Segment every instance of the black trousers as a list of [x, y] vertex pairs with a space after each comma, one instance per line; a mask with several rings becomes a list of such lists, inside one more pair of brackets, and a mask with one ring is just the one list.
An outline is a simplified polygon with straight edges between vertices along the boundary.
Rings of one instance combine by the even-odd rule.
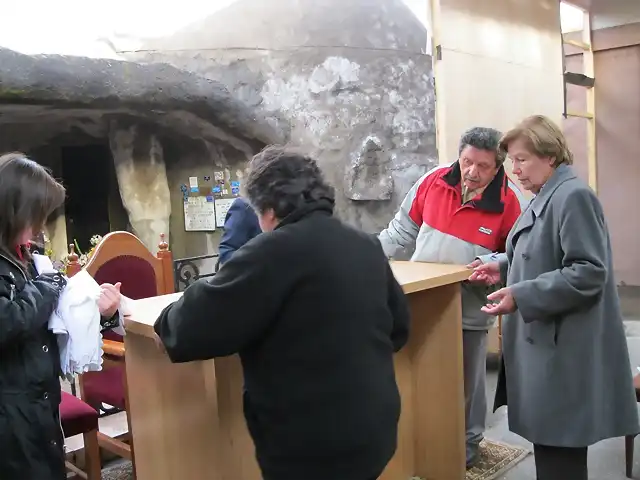
[[588, 447], [580, 448], [554, 447], [538, 445], [534, 445], [534, 454], [536, 469], [537, 480], [588, 480], [587, 457]]

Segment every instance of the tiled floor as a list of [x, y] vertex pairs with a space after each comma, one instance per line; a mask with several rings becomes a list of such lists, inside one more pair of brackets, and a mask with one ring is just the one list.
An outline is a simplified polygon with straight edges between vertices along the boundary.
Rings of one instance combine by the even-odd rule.
[[[624, 439], [614, 439], [597, 444], [590, 449], [589, 463], [590, 467], [590, 479], [597, 480], [625, 480], [624, 469]], [[488, 418], [488, 429], [486, 434], [488, 438], [530, 448], [530, 444], [519, 437], [509, 432], [507, 422], [505, 408], [494, 414], [489, 411]], [[640, 319], [634, 319], [626, 322], [628, 343], [633, 369], [640, 365]], [[111, 436], [115, 436], [125, 433], [127, 428], [126, 415], [121, 413], [100, 419], [100, 430]], [[504, 475], [500, 480], [535, 480], [535, 470], [532, 456], [529, 457]], [[498, 374], [492, 371], [489, 375], [489, 382], [487, 392], [490, 406], [492, 403]], [[82, 447], [82, 437], [78, 436], [67, 439], [67, 447], [71, 452]], [[635, 473], [640, 479], [640, 437], [637, 443]], [[68, 384], [64, 388], [68, 390]]]

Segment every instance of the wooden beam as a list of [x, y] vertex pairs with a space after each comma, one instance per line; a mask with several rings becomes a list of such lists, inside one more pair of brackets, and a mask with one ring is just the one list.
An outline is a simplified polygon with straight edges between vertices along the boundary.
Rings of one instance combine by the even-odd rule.
[[[592, 32], [592, 49], [595, 52], [640, 45], [640, 23], [634, 23], [623, 25], [596, 30]], [[566, 42], [565, 53], [568, 56], [583, 54], [584, 50], [575, 46], [571, 43]], [[582, 32], [570, 32], [563, 35], [563, 38], [580, 43], [582, 43]]]
[[589, 119], [593, 119], [594, 117], [591, 113], [587, 112], [567, 111], [567, 114], [566, 112], [567, 117], [573, 117]]
[[[589, 183], [593, 190], [597, 193], [597, 162], [596, 139], [596, 113], [595, 88], [589, 88], [586, 92], [586, 109], [592, 116], [587, 125], [587, 153], [588, 175]], [[594, 53], [591, 49], [583, 54], [583, 69], [584, 75], [591, 78], [595, 78]], [[586, 11], [584, 15], [583, 32], [583, 36], [582, 40], [585, 44], [592, 45], [591, 30], [591, 15]]]
[[442, 61], [441, 34], [441, 12], [439, 0], [429, 0], [428, 9], [428, 16], [431, 36], [432, 48], [432, 63], [433, 67], [435, 98], [436, 147], [438, 151], [439, 162], [444, 163], [448, 161], [445, 153], [447, 142], [446, 119], [445, 96], [446, 89], [442, 87], [445, 82]]
[[578, 41], [570, 39], [567, 34], [563, 34], [563, 41], [565, 44], [573, 46], [581, 50], [586, 51], [590, 50], [591, 49], [591, 45]]

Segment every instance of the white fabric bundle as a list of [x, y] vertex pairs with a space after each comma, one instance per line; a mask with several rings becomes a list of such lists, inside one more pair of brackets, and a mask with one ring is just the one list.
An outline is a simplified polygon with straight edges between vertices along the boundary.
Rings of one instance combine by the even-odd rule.
[[[102, 353], [101, 317], [98, 305], [98, 301], [101, 291], [97, 282], [83, 269], [77, 274], [67, 280], [67, 284], [60, 296], [57, 307], [54, 311], [49, 322], [49, 330], [56, 334], [59, 348], [62, 372], [63, 376], [68, 378], [74, 374], [79, 374], [91, 371], [99, 371], [102, 367]], [[33, 255], [34, 263], [39, 274], [46, 273], [56, 273], [51, 261], [47, 256]]]

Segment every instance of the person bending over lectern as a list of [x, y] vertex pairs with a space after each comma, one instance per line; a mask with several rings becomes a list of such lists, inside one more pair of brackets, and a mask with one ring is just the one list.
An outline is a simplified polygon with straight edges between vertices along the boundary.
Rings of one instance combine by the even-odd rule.
[[249, 202], [254, 206], [263, 232], [239, 249], [214, 278], [191, 284], [180, 300], [165, 309], [156, 322], [155, 330], [172, 362], [186, 362], [240, 354], [245, 378], [244, 410], [248, 428], [255, 444], [257, 459], [265, 480], [371, 480], [378, 478], [396, 450], [397, 427], [400, 413], [400, 400], [392, 357], [408, 340], [409, 320], [408, 304], [378, 240], [346, 225], [333, 216], [335, 190], [327, 184], [314, 160], [284, 147], [269, 147], [252, 159], [246, 185]]

